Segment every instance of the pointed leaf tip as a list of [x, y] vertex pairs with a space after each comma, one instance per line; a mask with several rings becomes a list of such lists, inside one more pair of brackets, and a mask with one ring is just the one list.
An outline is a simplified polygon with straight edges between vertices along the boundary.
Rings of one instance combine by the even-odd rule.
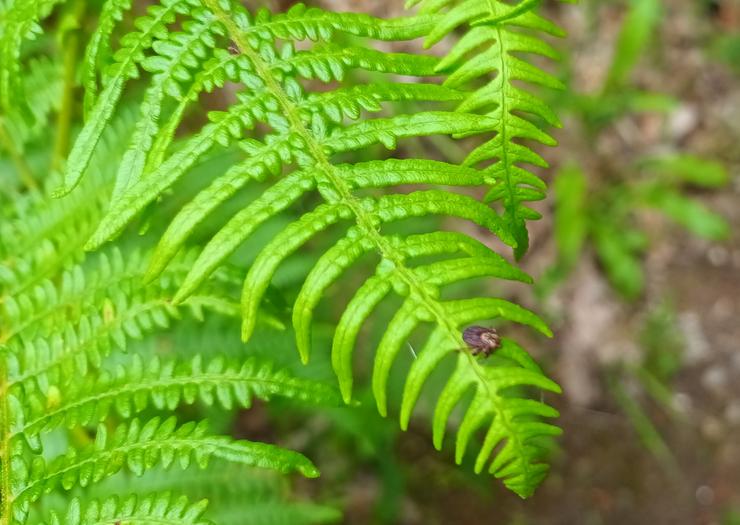
[[74, 188], [75, 187], [65, 186], [67, 185], [63, 185], [59, 187], [52, 191], [51, 196], [52, 198], [57, 199], [62, 198], [68, 195]]

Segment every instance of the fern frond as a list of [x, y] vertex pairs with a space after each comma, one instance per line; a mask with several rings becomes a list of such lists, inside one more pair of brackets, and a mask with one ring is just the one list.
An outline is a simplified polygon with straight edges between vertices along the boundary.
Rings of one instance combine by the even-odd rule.
[[172, 471], [159, 468], [148, 472], [140, 478], [120, 474], [105, 481], [94, 490], [96, 498], [106, 498], [113, 494], [124, 493], [135, 481], [138, 492], [149, 493], [171, 492], [186, 495], [191, 498], [204, 497], [209, 501], [207, 517], [220, 525], [238, 525], [244, 522], [244, 517], [249, 516], [250, 525], [315, 525], [341, 521], [341, 512], [334, 508], [305, 502], [295, 497], [286, 478], [270, 470], [249, 468], [215, 459], [203, 470]]
[[146, 363], [135, 354], [131, 362], [117, 367], [114, 373], [104, 372], [96, 377], [89, 377], [84, 381], [73, 383], [61, 393], [50, 407], [47, 396], [35, 399], [26, 395], [25, 403], [37, 409], [26, 411], [24, 423], [11, 434], [11, 438], [25, 437], [28, 441], [34, 436], [63, 425], [71, 428], [102, 422], [113, 409], [123, 418], [129, 418], [145, 409], [151, 404], [159, 410], [173, 410], [183, 403], [191, 404], [198, 400], [207, 405], [217, 404], [227, 409], [234, 407], [249, 408], [254, 397], [267, 400], [277, 396], [318, 404], [336, 405], [341, 401], [336, 391], [324, 384], [292, 376], [285, 370], [274, 370], [272, 364], [251, 359], [241, 363], [215, 356], [207, 362], [199, 355], [185, 362], [155, 357]]
[[94, 497], [106, 499], [113, 494], [125, 493], [125, 488], [135, 482], [142, 493], [173, 492], [190, 496], [200, 495], [215, 503], [221, 500], [229, 502], [233, 499], [242, 499], [248, 502], [263, 500], [276, 500], [288, 492], [289, 482], [280, 474], [270, 470], [245, 467], [214, 458], [205, 469], [188, 469], [184, 471], [155, 467], [139, 477], [125, 471], [103, 481], [94, 488]]
[[315, 525], [341, 522], [342, 514], [338, 509], [301, 500], [294, 495], [286, 478], [272, 471], [245, 467], [215, 459], [203, 470], [174, 471], [157, 468], [138, 478], [122, 473], [110, 478], [92, 490], [94, 497], [108, 500], [111, 494], [125, 494], [134, 483], [139, 493], [162, 492], [183, 494], [192, 499], [201, 497], [208, 499], [208, 509], [204, 516], [220, 525], [243, 525], [246, 515], [250, 525]]
[[178, 308], [169, 302], [194, 258], [186, 254], [151, 286], [143, 287], [141, 283], [145, 259], [139, 251], [129, 251], [124, 255], [119, 249], [101, 254], [96, 264], [76, 267], [62, 274], [58, 288], [48, 280], [30, 293], [7, 298], [0, 308], [0, 316], [4, 326], [0, 340], [6, 344], [6, 355], [9, 363], [8, 388], [21, 388], [29, 394], [37, 390], [45, 396], [49, 386], [59, 384], [61, 378], [87, 373], [88, 369], [100, 367], [103, 359], [115, 348], [125, 352], [129, 339], [140, 339], [145, 335], [168, 327], [173, 319], [179, 319], [184, 312], [189, 312], [197, 319], [202, 318], [204, 309], [227, 315], [238, 315], [238, 306], [235, 298], [229, 300], [225, 291], [238, 285], [238, 277], [226, 271], [219, 272], [220, 286], [215, 280], [209, 290], [203, 289]]
[[[122, 41], [122, 47], [114, 54], [114, 62], [106, 68], [106, 84], [91, 112], [88, 123], [81, 131], [69, 156], [67, 170], [67, 177], [79, 178], [75, 174], [85, 169], [105, 127], [105, 123], [110, 120], [122, 93], [126, 81], [139, 75], [138, 65], [146, 58], [144, 52], [152, 46], [156, 38], [161, 40], [166, 39], [168, 32], [168, 25], [174, 22], [178, 14], [186, 14], [188, 1], [182, 0], [165, 0], [159, 5], [150, 6], [148, 15], [140, 18], [137, 22], [138, 31], [126, 34]], [[84, 157], [81, 162], [75, 161], [82, 150]]]
[[[399, 350], [412, 333], [432, 327], [430, 342], [413, 365], [404, 399], [406, 419], [429, 373], [462, 347], [461, 330], [468, 324], [494, 318], [530, 326], [548, 336], [551, 332], [535, 314], [503, 299], [442, 300], [446, 287], [464, 280], [489, 277], [530, 282], [530, 278], [498, 255], [460, 234], [428, 233], [397, 237], [384, 231], [390, 224], [410, 218], [437, 215], [464, 219], [484, 228], [521, 253], [525, 246], [522, 203], [538, 196], [543, 184], [515, 164], [540, 158], [511, 139], [534, 138], [548, 143], [543, 132], [512, 112], [526, 109], [545, 116], [545, 111], [510, 81], [550, 79], [508, 52], [519, 50], [549, 54], [549, 47], [512, 31], [499, 61], [513, 73], [501, 84], [504, 95], [490, 87], [476, 94], [458, 89], [492, 70], [480, 60], [459, 67], [445, 88], [432, 81], [448, 64], [430, 56], [386, 53], [357, 45], [340, 48], [342, 33], [369, 38], [403, 40], [436, 33], [441, 25], [454, 29], [442, 14], [381, 22], [365, 15], [335, 14], [298, 6], [282, 14], [250, 13], [236, 0], [204, 0], [202, 5], [168, 0], [141, 21], [149, 28], [152, 16], [161, 15], [154, 35], [125, 41], [111, 70], [103, 75], [109, 79], [70, 155], [65, 181], [66, 192], [80, 182], [98, 138], [109, 121], [126, 80], [139, 73], [139, 64], [154, 73], [145, 94], [135, 141], [129, 150], [131, 168], [118, 173], [117, 192], [109, 210], [87, 245], [90, 250], [119, 235], [146, 207], [160, 199], [212, 149], [237, 145], [247, 156], [215, 180], [178, 212], [159, 242], [147, 276], [155, 279], [187, 242], [196, 227], [251, 181], [265, 181], [270, 186], [224, 223], [195, 260], [173, 301], [186, 301], [263, 224], [285, 211], [318, 196], [321, 203], [288, 225], [259, 250], [244, 280], [241, 304], [243, 340], [251, 337], [265, 292], [284, 261], [323, 231], [345, 224], [350, 227], [311, 271], [299, 294], [293, 318], [302, 359], [310, 357], [311, 321], [320, 299], [364, 253], [376, 256], [377, 272], [362, 285], [341, 316], [331, 354], [345, 400], [351, 400], [353, 377], [351, 362], [357, 333], [384, 297], [393, 292], [404, 303], [388, 327], [377, 352], [373, 384], [379, 411], [386, 414], [386, 381]], [[465, 450], [471, 431], [489, 423], [491, 441], [498, 436], [507, 443], [500, 448], [485, 441], [480, 459], [515, 492], [528, 497], [543, 477], [541, 438], [557, 433], [557, 427], [543, 423], [529, 425], [531, 419], [556, 413], [528, 403], [510, 387], [533, 386], [556, 392], [560, 388], [515, 351], [506, 350], [517, 357], [483, 363], [464, 350], [437, 406], [455, 406], [466, 387], [474, 390], [474, 404], [466, 407], [470, 423], [458, 433], [458, 448]], [[459, 137], [478, 136], [496, 131], [496, 138], [473, 153], [467, 167], [420, 159], [401, 159], [343, 164], [336, 160], [379, 144], [393, 151], [402, 139], [436, 135]], [[207, 123], [174, 149], [169, 146], [182, 118], [200, 93], [223, 87], [228, 80], [240, 83], [240, 91], [226, 109], [210, 112]], [[393, 190], [377, 197], [369, 190], [406, 184], [503, 187], [508, 191], [503, 218], [489, 206], [461, 193], [425, 188], [408, 194]], [[342, 82], [354, 70], [416, 77], [413, 85], [388, 75], [388, 82], [347, 87]], [[394, 101], [423, 102], [434, 107], [415, 113], [379, 113]], [[184, 51], [202, 22], [208, 25], [209, 40], [192, 53]], [[508, 156], [499, 167], [476, 169], [491, 149]], [[540, 28], [546, 27], [528, 10], [506, 20]], [[505, 105], [482, 115], [472, 113], [489, 104], [490, 91], [505, 98]], [[475, 38], [482, 45], [491, 39], [486, 25], [458, 45], [457, 54]], [[182, 14], [182, 32], [167, 28], [166, 9]], [[326, 85], [310, 94], [301, 82], [306, 78]], [[428, 264], [416, 260], [430, 255], [444, 260]], [[448, 103], [462, 100], [459, 111], [447, 111]], [[294, 40], [318, 40], [298, 47]], [[127, 48], [138, 45], [135, 59]], [[445, 407], [437, 420], [446, 422]]]
[[[94, 306], [97, 310], [103, 305], [115, 310], [107, 315], [112, 316], [115, 311], [122, 312], [136, 304], [154, 299], [173, 312], [173, 308], [165, 302], [171, 293], [179, 286], [193, 259], [193, 253], [185, 254], [177, 263], [170, 266], [168, 274], [163, 274], [156, 286], [146, 288], [141, 285], [140, 280], [146, 257], [140, 250], [129, 250], [125, 252], [115, 248], [108, 253], [99, 254], [94, 263], [81, 264], [61, 273], [59, 286], [48, 280], [43, 282], [28, 292], [7, 297], [0, 312], [5, 325], [4, 340], [16, 337], [27, 339], [38, 334], [49, 335], [49, 330], [59, 326], [62, 319], [75, 323], [88, 311], [87, 307]], [[219, 273], [219, 280], [227, 286], [235, 284], [238, 278], [232, 273], [225, 271]], [[167, 323], [156, 318], [153, 324]], [[220, 298], [224, 296], [214, 294], [214, 298]], [[154, 312], [153, 317], [162, 317]]]
[[158, 56], [146, 58], [141, 66], [153, 75], [153, 80], [146, 92], [140, 107], [141, 117], [131, 138], [129, 147], [121, 162], [116, 179], [116, 186], [113, 193], [114, 199], [118, 196], [130, 185], [136, 182], [139, 176], [144, 170], [147, 154], [159, 129], [158, 124], [166, 94], [177, 99], [183, 95], [178, 79], [190, 78], [192, 74], [189, 68], [198, 65], [212, 53], [211, 49], [215, 44], [215, 37], [221, 29], [215, 22], [212, 15], [206, 9], [198, 9], [193, 14], [193, 20], [185, 24], [182, 32], [173, 35], [169, 38], [154, 41], [153, 46]]
[[[45, 328], [38, 318], [5, 341], [2, 350], [2, 400], [9, 413], [4, 418], [3, 450], [11, 454], [2, 464], [11, 464], [11, 485], [23, 487], [15, 498], [5, 492], [3, 501], [13, 503], [6, 508], [20, 523], [26, 518], [30, 503], [59, 484], [66, 489], [111, 475], [121, 466], [124, 457], [134, 472], [140, 473], [136, 466], [143, 456], [146, 469], [159, 457], [166, 466], [176, 455], [185, 467], [190, 448], [205, 451], [192, 453], [202, 465], [206, 454], [242, 463], [281, 469], [292, 466], [308, 475], [310, 464], [291, 455], [255, 444], [229, 444], [225, 438], [204, 438], [199, 426], [193, 431], [145, 430], [119, 430], [127, 438], [113, 442], [116, 449], [101, 452], [99, 448], [79, 456], [74, 452], [44, 467], [41, 437], [61, 425], [74, 428], [103, 420], [112, 409], [126, 419], [151, 405], [163, 410], [172, 410], [181, 400], [191, 403], [197, 399], [209, 404], [248, 406], [254, 396], [264, 399], [277, 395], [318, 403], [336, 403], [340, 399], [333, 390], [321, 384], [293, 377], [282, 371], [274, 371], [268, 363], [251, 361], [238, 365], [232, 361], [213, 359], [205, 365], [199, 356], [178, 366], [171, 360], [161, 362], [156, 359], [146, 365], [135, 356], [130, 367], [117, 369], [115, 375], [90, 373], [90, 368], [99, 366], [109, 347], [97, 341], [95, 337], [119, 339], [141, 337], [142, 332], [164, 327], [177, 309], [157, 297], [154, 310], [146, 311], [133, 308], [131, 323], [113, 323], [114, 310], [136, 301], [136, 281], [142, 270], [142, 263], [135, 255], [126, 261], [120, 255], [113, 259], [102, 255], [98, 274], [78, 268], [62, 277], [61, 293], [50, 285], [46, 289], [48, 305], [40, 298], [35, 307], [42, 308], [42, 315], [59, 313], [59, 319]], [[86, 324], [90, 316], [81, 317], [79, 338], [65, 323], [71, 306], [84, 310], [88, 302], [98, 324]], [[169, 271], [158, 279], [161, 289], [176, 286], [182, 281]], [[186, 438], [199, 440], [197, 447], [181, 443], [162, 445], [160, 438]], [[206, 307], [214, 308], [213, 301], [224, 302], [221, 293], [204, 302]], [[119, 336], [108, 334], [114, 325], [121, 331]], [[149, 287], [141, 293], [152, 295], [158, 287]], [[129, 290], [125, 290], [120, 281], [130, 280]], [[106, 307], [99, 314], [97, 308], [101, 300]], [[40, 331], [32, 339], [27, 330]], [[197, 300], [191, 306], [198, 310], [202, 307]], [[33, 454], [29, 460], [26, 445]]]
[[4, 298], [28, 292], [41, 282], [58, 275], [61, 271], [81, 261], [81, 248], [99, 221], [108, 202], [112, 183], [111, 174], [106, 171], [117, 164], [123, 151], [121, 143], [134, 126], [133, 113], [124, 108], [106, 130], [92, 158], [88, 175], [76, 192], [59, 199], [49, 198], [52, 191], [60, 182], [53, 176], [46, 180], [42, 190], [27, 192], [13, 201], [12, 206], [5, 210], [0, 225], [0, 295]]
[[175, 497], [169, 493], [161, 493], [144, 496], [134, 495], [123, 497], [113, 496], [105, 500], [83, 503], [80, 498], [74, 498], [63, 516], [53, 513], [43, 525], [102, 525], [114, 523], [155, 523], [165, 525], [212, 525], [211, 521], [204, 519], [203, 515], [207, 506], [207, 500], [202, 500], [192, 504], [185, 496]]
[[[167, 24], [174, 21], [175, 14], [185, 14], [208, 15], [208, 11], [201, 11], [198, 0], [164, 0], [161, 4], [150, 7], [150, 14], [137, 20], [137, 26], [145, 29], [138, 32], [128, 34], [122, 43], [122, 48], [116, 52], [114, 62], [106, 71], [107, 86], [97, 100], [88, 120], [69, 156], [63, 193], [72, 189], [80, 180], [106, 124], [112, 116], [126, 81], [139, 75], [138, 67], [145, 59], [144, 52], [152, 46], [156, 39], [162, 43], [162, 48], [166, 49], [171, 41], [179, 38], [183, 33], [168, 34]], [[290, 40], [310, 38], [314, 40], [330, 38], [337, 30], [360, 36], [370, 36], [381, 39], [414, 38], [422, 35], [429, 25], [423, 21], [412, 24], [384, 23], [365, 15], [328, 13], [318, 9], [308, 9], [300, 4], [283, 14], [271, 16], [266, 10], [260, 13], [257, 24], [244, 23], [244, 38], [257, 42], [266, 38], [285, 38]], [[221, 49], [220, 58], [226, 64], [222, 67], [206, 64], [206, 68], [211, 70], [209, 74], [195, 83], [196, 89], [182, 99], [190, 103], [204, 87], [222, 86], [228, 76], [258, 88], [260, 79], [241, 67], [248, 66], [244, 58], [227, 62], [228, 51]], [[188, 80], [187, 68], [181, 67], [179, 72], [182, 80]], [[197, 65], [202, 56], [189, 55], [193, 66]], [[157, 61], [149, 60], [150, 67], [156, 67]], [[177, 82], [173, 77], [172, 86]]]
[[[558, 53], [541, 38], [541, 34], [563, 36], [562, 30], [538, 14], [539, 0], [521, 0], [515, 4], [497, 0], [420, 0], [408, 3], [420, 6], [420, 12], [429, 15], [438, 15], [440, 19], [424, 44], [431, 47], [456, 29], [467, 25], [471, 27], [438, 65], [438, 70], [450, 73], [444, 84], [456, 90], [474, 86], [459, 107], [461, 112], [480, 112], [496, 119], [495, 137], [472, 152], [465, 161], [466, 165], [490, 164], [485, 170], [493, 182], [487, 196], [488, 202], [501, 202], [504, 212], [504, 217], [517, 242], [515, 253], [519, 258], [526, 253], [529, 243], [526, 221], [540, 219], [540, 214], [528, 207], [526, 203], [545, 199], [546, 184], [529, 169], [522, 166], [527, 164], [541, 168], [549, 166], [545, 160], [522, 141], [535, 141], [552, 147], [557, 143], [544, 129], [544, 125], [561, 127], [559, 119], [544, 101], [528, 90], [515, 84], [519, 80], [531, 85], [557, 89], [563, 88], [562, 82], [518, 55], [523, 54], [537, 55], [552, 59], [558, 58]], [[479, 86], [481, 80], [486, 80], [483, 86]], [[490, 74], [496, 75], [488, 81]]]
[[15, 467], [11, 472], [13, 512], [17, 520], [22, 521], [27, 513], [30, 505], [45, 493], [60, 485], [66, 489], [76, 486], [86, 487], [116, 473], [125, 467], [137, 476], [158, 465], [168, 467], [176, 463], [184, 469], [193, 463], [203, 469], [211, 458], [217, 458], [244, 465], [272, 469], [281, 472], [297, 472], [308, 477], [316, 477], [319, 473], [310, 461], [298, 453], [270, 445], [208, 434], [205, 422], [189, 422], [178, 427], [174, 417], [164, 420], [153, 418], [144, 424], [135, 418], [128, 424], [118, 426], [110, 437], [104, 424], [98, 427], [94, 444], [79, 452], [74, 449], [48, 462], [38, 455], [31, 464], [25, 464], [25, 459], [17, 453], [12, 460]]

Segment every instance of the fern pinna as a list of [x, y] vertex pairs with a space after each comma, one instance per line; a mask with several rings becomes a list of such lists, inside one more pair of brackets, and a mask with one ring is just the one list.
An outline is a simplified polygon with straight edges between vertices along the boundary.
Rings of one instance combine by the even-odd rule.
[[[538, 155], [513, 140], [525, 137], [551, 143], [543, 132], [513, 112], [526, 110], [554, 124], [556, 119], [540, 100], [511, 84], [516, 78], [554, 86], [549, 76], [508, 53], [518, 51], [553, 54], [541, 39], [510, 28], [556, 31], [533, 11], [539, 2], [524, 0], [515, 6], [501, 1], [428, 2], [417, 16], [387, 21], [352, 13], [337, 14], [298, 4], [285, 13], [249, 12], [236, 0], [164, 0], [152, 6], [116, 46], [109, 42], [132, 3], [125, 0], [108, 0], [86, 52], [84, 72], [86, 121], [68, 157], [62, 194], [71, 192], [83, 178], [100, 139], [125, 94], [136, 92], [126, 83], [148, 72], [137, 123], [117, 172], [111, 205], [86, 247], [93, 250], [121, 233], [138, 215], [173, 191], [182, 177], [216, 148], [237, 147], [243, 159], [215, 178], [174, 216], [151, 257], [146, 280], [153, 281], [166, 272], [197, 228], [250, 182], [268, 184], [269, 188], [233, 216], [200, 251], [175, 296], [174, 304], [184, 304], [196, 295], [228, 258], [271, 218], [318, 198], [321, 202], [262, 246], [241, 285], [242, 338], [252, 336], [261, 302], [280, 264], [321, 232], [341, 223], [350, 225], [337, 242], [323, 252], [304, 281], [292, 309], [297, 345], [304, 361], [310, 356], [312, 320], [321, 299], [348, 269], [368, 254], [377, 257], [376, 272], [359, 287], [339, 318], [330, 352], [345, 402], [352, 398], [354, 352], [361, 327], [386, 297], [396, 295], [403, 303], [388, 325], [376, 351], [372, 384], [379, 411], [386, 415], [388, 375], [410, 335], [421, 330], [428, 338], [408, 372], [399, 413], [405, 429], [425, 384], [435, 369], [452, 364], [452, 371], [436, 403], [433, 426], [435, 445], [440, 448], [454, 407], [470, 398], [457, 433], [456, 460], [461, 462], [472, 438], [483, 430], [483, 440], [475, 464], [476, 471], [487, 469], [523, 498], [531, 495], [548, 470], [542, 458], [557, 427], [540, 419], [558, 416], [547, 404], [526, 397], [528, 386], [559, 393], [559, 388], [512, 339], [505, 337], [495, 355], [484, 361], [463, 350], [462, 329], [475, 321], [501, 319], [530, 326], [549, 336], [548, 327], [532, 312], [500, 298], [444, 299], [446, 288], [463, 280], [487, 277], [530, 283], [530, 277], [474, 238], [452, 231], [419, 232], [408, 236], [389, 233], [389, 224], [413, 217], [436, 215], [471, 220], [522, 254], [527, 244], [523, 220], [535, 216], [520, 203], [542, 197], [543, 183], [517, 164], [545, 164]], [[393, 158], [349, 163], [350, 153], [363, 152], [378, 144], [392, 150], [400, 139], [439, 135], [478, 140], [492, 134], [496, 137], [476, 150], [464, 165], [420, 158]], [[426, 38], [431, 44], [465, 23], [473, 25], [445, 60], [422, 54], [383, 52], [361, 40], [399, 41]], [[185, 117], [207, 94], [221, 89], [226, 97], [234, 84], [238, 90], [229, 107], [208, 113], [208, 124], [178, 141], [175, 137]], [[427, 188], [409, 193], [368, 191], [405, 185], [491, 187], [490, 200], [503, 200], [504, 214], [461, 192]], [[477, 80], [493, 71], [498, 73], [489, 88], [474, 89]], [[432, 108], [412, 113], [403, 111], [413, 103]], [[486, 42], [493, 46], [478, 57], [472, 56]], [[478, 165], [496, 159], [492, 167], [480, 169]]]

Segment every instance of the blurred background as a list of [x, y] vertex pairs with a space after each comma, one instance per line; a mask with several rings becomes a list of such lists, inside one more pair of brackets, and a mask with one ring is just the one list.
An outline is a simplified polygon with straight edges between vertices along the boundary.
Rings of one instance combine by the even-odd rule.
[[[557, 334], [554, 340], [531, 339], [526, 345], [564, 388], [565, 396], [549, 400], [561, 409], [564, 432], [549, 478], [533, 499], [523, 502], [490, 479], [477, 477], [453, 466], [450, 454], [433, 451], [424, 421], [407, 433], [397, 432], [394, 420], [382, 421], [370, 410], [330, 416], [320, 424], [344, 431], [318, 446], [314, 454], [326, 480], [315, 497], [342, 499], [346, 523], [453, 524], [740, 524], [740, 235], [740, 3], [735, 0], [583, 0], [575, 5], [544, 1], [546, 14], [567, 30], [568, 38], [553, 43], [564, 55], [556, 71], [570, 89], [550, 97], [565, 126], [555, 134], [561, 145], [547, 152], [551, 198], [539, 207], [545, 218], [531, 227], [532, 248], [522, 263], [539, 283], [533, 291], [517, 286], [504, 293], [545, 314]], [[324, 0], [315, 4], [342, 10], [359, 10], [385, 17], [404, 14], [399, 0]], [[293, 3], [275, 0], [270, 6], [283, 9]], [[242, 424], [257, 425], [253, 415], [246, 415]], [[453, 147], [437, 143], [421, 147]]]

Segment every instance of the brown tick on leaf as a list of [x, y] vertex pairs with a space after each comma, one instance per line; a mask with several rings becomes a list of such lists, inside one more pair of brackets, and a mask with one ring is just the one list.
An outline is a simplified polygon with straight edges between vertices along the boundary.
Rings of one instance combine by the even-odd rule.
[[501, 341], [500, 337], [495, 329], [478, 326], [470, 326], [464, 330], [462, 336], [463, 340], [471, 351], [472, 355], [476, 356], [481, 354], [485, 357], [488, 357], [501, 346]]

